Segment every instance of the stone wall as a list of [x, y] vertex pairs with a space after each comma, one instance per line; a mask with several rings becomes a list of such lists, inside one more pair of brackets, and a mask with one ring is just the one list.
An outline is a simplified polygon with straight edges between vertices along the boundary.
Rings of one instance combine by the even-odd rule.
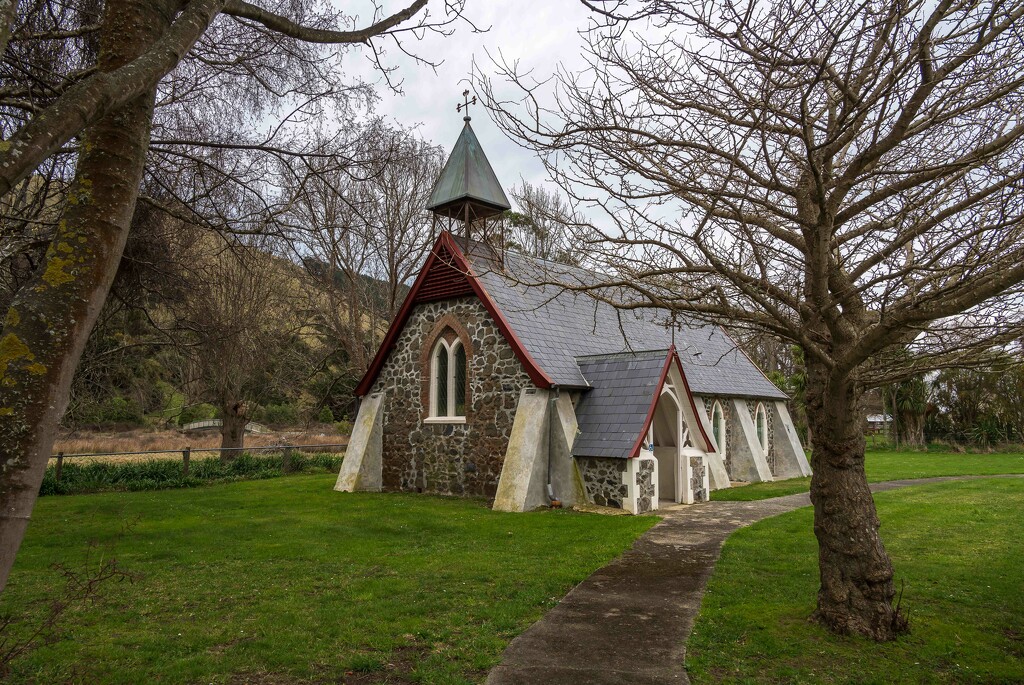
[[[774, 428], [773, 413], [771, 409], [770, 401], [765, 400], [761, 402], [764, 407], [766, 419], [766, 426], [768, 447], [766, 455], [767, 462], [772, 475], [775, 475], [777, 471], [777, 462], [774, 437]], [[755, 400], [747, 400], [746, 404], [756, 430], [756, 409], [759, 402]]]
[[588, 501], [601, 506], [621, 507], [628, 496], [628, 487], [623, 481], [623, 475], [627, 467], [627, 459], [579, 457], [577, 463], [586, 491]]
[[[521, 390], [532, 383], [514, 353], [479, 300], [473, 296], [419, 305], [415, 307], [371, 391], [385, 393], [383, 424], [383, 484], [385, 489], [493, 497], [497, 487]], [[423, 423], [428, 414], [430, 351], [439, 335], [450, 326], [466, 345], [468, 385], [466, 423]]]
[[725, 444], [724, 465], [727, 471], [729, 470], [729, 456], [732, 450], [732, 442], [734, 433], [739, 429], [734, 424], [734, 418], [732, 415], [732, 403], [723, 397], [712, 397], [704, 396], [702, 398], [709, 421], [711, 424], [712, 429], [709, 433], [709, 438], [713, 433], [713, 410], [714, 404], [717, 400], [721, 407], [724, 419], [725, 427], [725, 433], [724, 440]]
[[642, 459], [636, 474], [637, 496], [637, 508], [636, 513], [641, 514], [649, 512], [653, 510], [657, 501], [657, 494], [655, 491], [654, 476], [655, 466], [656, 462], [652, 459]]
[[[735, 441], [741, 438], [741, 430], [737, 424], [737, 419], [733, 415], [733, 407], [732, 402], [729, 398], [708, 396], [701, 396], [710, 423], [712, 419], [712, 412], [715, 401], [719, 401], [725, 419], [726, 431], [725, 441], [726, 445], [725, 466], [732, 476], [730, 466], [730, 455], [735, 448]], [[774, 435], [774, 414], [771, 400], [761, 400], [766, 412], [766, 426], [768, 437], [768, 450], [766, 456], [767, 463], [772, 474], [776, 475], [778, 458]], [[744, 402], [756, 431], [756, 408], [759, 400], [746, 399]]]
[[705, 485], [706, 470], [707, 468], [704, 457], [699, 456], [691, 456], [689, 458], [691, 481], [690, 485], [694, 502], [704, 502], [709, 500], [709, 492]]

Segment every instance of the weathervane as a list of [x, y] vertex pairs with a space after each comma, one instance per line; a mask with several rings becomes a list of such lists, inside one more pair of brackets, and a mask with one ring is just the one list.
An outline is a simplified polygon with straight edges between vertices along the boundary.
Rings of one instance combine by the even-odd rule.
[[477, 104], [477, 98], [475, 94], [470, 101], [469, 96], [470, 91], [468, 89], [463, 92], [463, 94], [465, 101], [463, 104], [457, 104], [457, 112], [461, 112], [464, 108], [467, 111], [464, 117], [464, 121], [470, 121], [469, 110], [469, 106]]

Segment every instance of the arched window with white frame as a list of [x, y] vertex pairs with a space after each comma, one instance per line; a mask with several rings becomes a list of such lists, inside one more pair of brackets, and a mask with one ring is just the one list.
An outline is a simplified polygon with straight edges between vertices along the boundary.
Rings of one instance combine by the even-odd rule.
[[457, 422], [465, 420], [466, 410], [467, 358], [465, 347], [459, 339], [449, 341], [441, 336], [435, 345], [431, 355], [431, 363], [429, 419]]
[[711, 418], [712, 430], [716, 447], [723, 460], [727, 459], [726, 426], [724, 412], [720, 402], [715, 401], [713, 405]]
[[758, 440], [764, 452], [768, 453], [768, 440], [767, 417], [766, 411], [763, 403], [758, 402], [755, 412], [755, 423]]

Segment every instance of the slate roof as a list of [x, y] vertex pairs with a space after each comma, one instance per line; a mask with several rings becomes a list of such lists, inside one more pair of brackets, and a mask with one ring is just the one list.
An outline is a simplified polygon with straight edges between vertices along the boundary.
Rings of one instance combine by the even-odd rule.
[[[569, 288], [600, 283], [601, 276], [587, 270], [510, 252], [499, 263], [489, 248], [474, 242], [467, 257], [480, 282], [503, 314], [529, 354], [557, 386], [584, 388], [598, 385], [582, 370], [577, 357], [669, 348], [673, 343], [672, 333], [668, 327], [666, 311], [653, 309], [621, 309]], [[680, 316], [676, 326], [674, 343], [693, 394], [785, 399], [786, 395], [766, 377], [719, 327], [686, 321]], [[605, 297], [622, 302], [627, 295], [604, 291]]]
[[576, 408], [576, 416], [580, 432], [573, 445], [573, 456], [628, 458], [643, 430], [649, 409], [656, 392], [669, 353], [668, 349], [633, 353], [582, 357], [578, 359], [579, 369], [593, 387], [582, 395]]
[[433, 189], [427, 204], [427, 210], [437, 211], [449, 205], [467, 200], [474, 200], [498, 211], [510, 209], [510, 204], [473, 130], [467, 116], [465, 125]]

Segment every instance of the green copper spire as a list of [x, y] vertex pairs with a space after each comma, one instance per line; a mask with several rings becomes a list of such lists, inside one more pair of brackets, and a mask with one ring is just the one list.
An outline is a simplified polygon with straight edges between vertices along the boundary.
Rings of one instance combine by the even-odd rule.
[[466, 115], [464, 127], [433, 189], [426, 208], [442, 216], [464, 218], [468, 206], [470, 215], [475, 219], [498, 214], [511, 208], [507, 198], [470, 124], [470, 117]]

